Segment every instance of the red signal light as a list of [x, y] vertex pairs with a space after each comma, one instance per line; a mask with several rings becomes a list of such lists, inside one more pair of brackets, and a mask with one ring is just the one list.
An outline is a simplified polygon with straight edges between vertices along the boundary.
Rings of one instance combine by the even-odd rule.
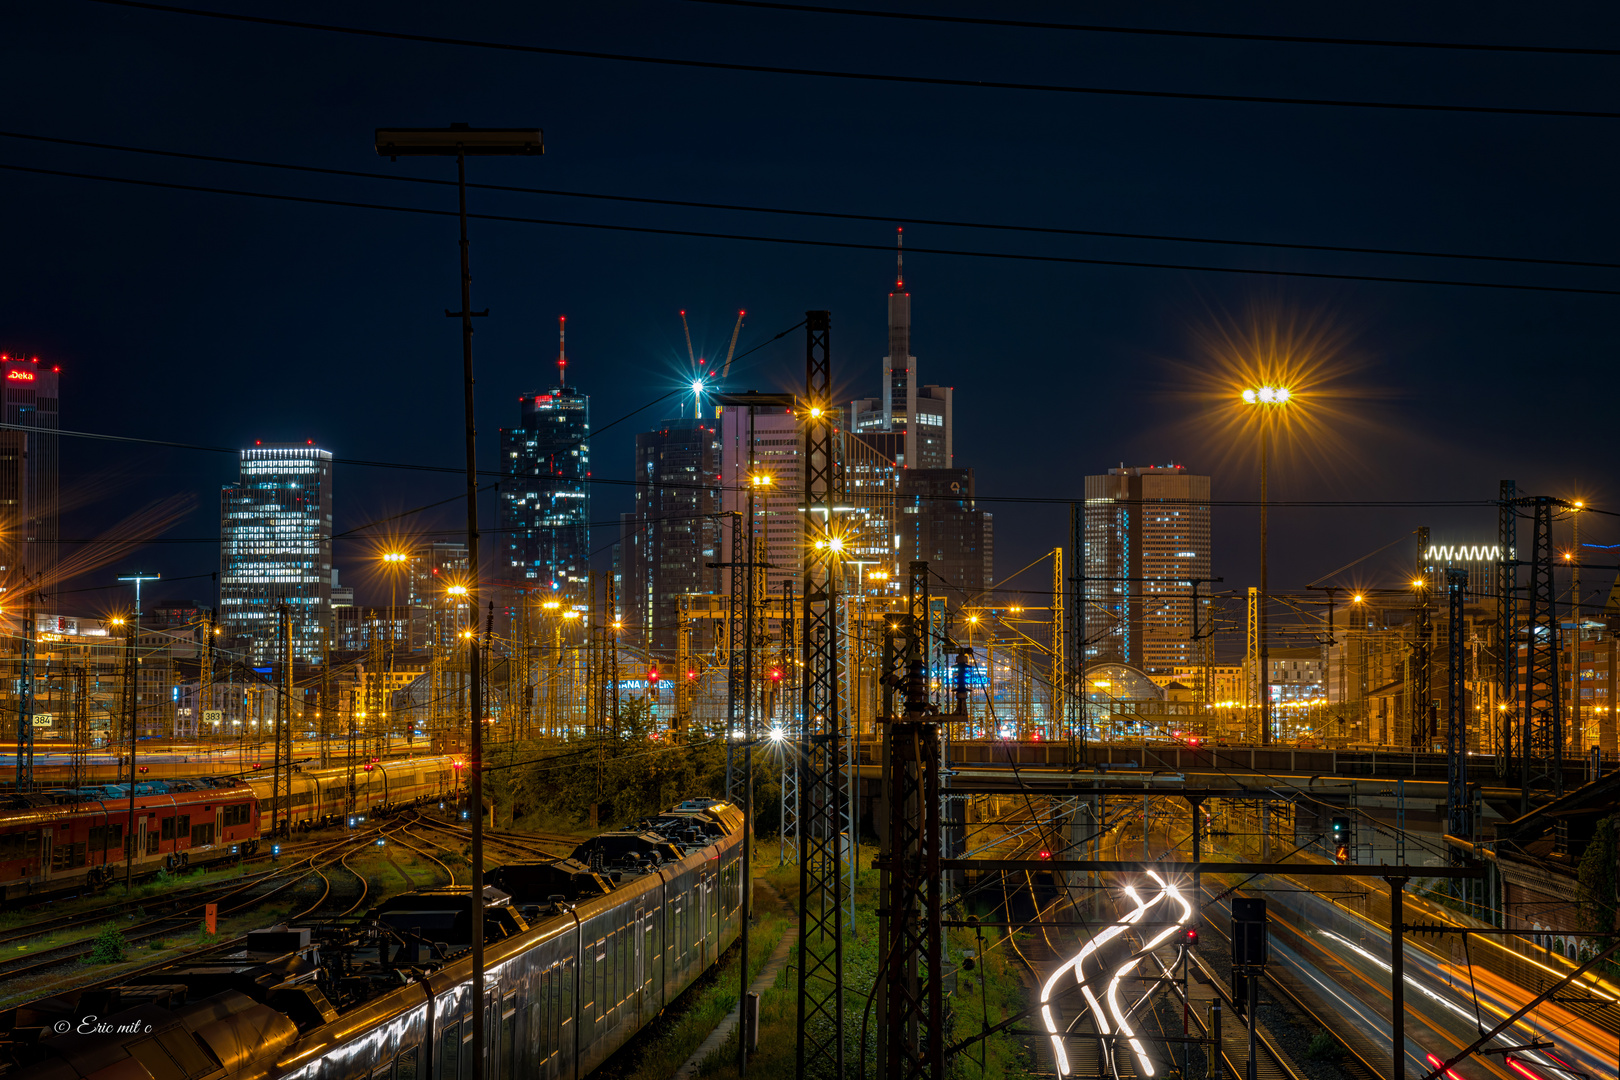
[[1183, 944], [1189, 947], [1196, 946], [1198, 942], [1198, 932], [1195, 927], [1189, 926], [1184, 929]]
[[1051, 854], [1050, 851], [1043, 850], [1038, 853], [1040, 859], [1046, 860], [1051, 858]]
[[770, 672], [770, 679], [778, 681], [784, 677], [782, 671], [778, 668], [773, 668]]
[[649, 685], [655, 685], [659, 680], [659, 673], [657, 669], [653, 669], [648, 672], [647, 679]]
[[696, 678], [696, 672], [689, 670], [686, 673], [686, 678], [691, 680]]

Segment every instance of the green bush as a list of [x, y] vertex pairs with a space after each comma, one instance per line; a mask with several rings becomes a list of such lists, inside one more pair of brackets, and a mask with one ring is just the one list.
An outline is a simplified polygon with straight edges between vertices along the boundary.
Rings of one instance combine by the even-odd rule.
[[108, 925], [97, 936], [86, 962], [93, 964], [111, 964], [125, 961], [127, 954], [128, 944], [123, 934], [116, 926]]
[[1306, 1055], [1310, 1060], [1323, 1062], [1336, 1061], [1343, 1055], [1343, 1048], [1337, 1039], [1325, 1030], [1313, 1035], [1306, 1047]]

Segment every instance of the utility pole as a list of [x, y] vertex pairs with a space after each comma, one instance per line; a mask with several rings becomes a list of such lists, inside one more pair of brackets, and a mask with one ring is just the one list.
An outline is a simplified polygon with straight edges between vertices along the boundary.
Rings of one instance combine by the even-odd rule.
[[1411, 688], [1409, 745], [1413, 748], [1428, 747], [1433, 742], [1434, 730], [1432, 695], [1432, 640], [1429, 547], [1429, 528], [1418, 528], [1418, 553], [1413, 584], [1418, 594], [1418, 613], [1413, 661], [1413, 678]]
[[161, 576], [137, 574], [119, 577], [118, 580], [132, 582], [135, 588], [135, 607], [128, 625], [124, 680], [125, 706], [129, 727], [130, 773], [129, 822], [130, 847], [126, 867], [126, 892], [131, 886], [134, 859], [137, 853], [135, 847], [135, 793], [137, 778], [138, 697], [139, 679], [139, 661], [138, 652], [141, 609], [141, 587], [143, 582], [159, 580]]
[[24, 628], [19, 685], [15, 784], [17, 792], [31, 792], [33, 787], [34, 736], [33, 727], [35, 688], [34, 672], [36, 641], [36, 622], [33, 588], [29, 588], [24, 611]]
[[[457, 167], [460, 230], [461, 310], [456, 314], [462, 325], [468, 569], [468, 604], [475, 617], [478, 609], [480, 573], [473, 349], [470, 256], [467, 221], [465, 162], [467, 155], [534, 155], [543, 153], [543, 140], [539, 129], [472, 129], [466, 124], [452, 124], [450, 129], [379, 130], [376, 134], [377, 153], [395, 158], [399, 155], [455, 156]], [[482, 760], [482, 695], [478, 677], [478, 642], [476, 632], [468, 638], [471, 720], [467, 769], [472, 832], [470, 904], [473, 972], [471, 989], [473, 1037], [471, 1048], [476, 1076], [486, 1072], [483, 869]]]

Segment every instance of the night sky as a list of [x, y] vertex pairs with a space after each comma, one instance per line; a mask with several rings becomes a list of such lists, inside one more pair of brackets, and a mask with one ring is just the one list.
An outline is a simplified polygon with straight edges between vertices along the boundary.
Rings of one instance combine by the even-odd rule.
[[[371, 143], [376, 126], [527, 125], [545, 129], [546, 157], [472, 162], [470, 178], [490, 183], [877, 215], [879, 222], [835, 221], [473, 191], [474, 212], [890, 246], [896, 216], [1264, 241], [1617, 262], [1617, 119], [1466, 114], [1138, 98], [880, 83], [657, 66], [371, 39], [62, 0], [7, 12], [6, 132], [406, 176], [453, 179], [453, 162], [378, 159]], [[1255, 443], [1234, 400], [1243, 378], [1233, 361], [1275, 341], [1299, 368], [1297, 425], [1278, 446], [1271, 497], [1350, 504], [1277, 509], [1272, 522], [1273, 590], [1298, 588], [1424, 524], [1449, 542], [1494, 540], [1496, 508], [1357, 504], [1495, 499], [1498, 481], [1620, 510], [1612, 416], [1619, 296], [1327, 280], [913, 254], [906, 259], [920, 381], [956, 387], [955, 451], [995, 510], [998, 577], [1065, 540], [1066, 507], [1022, 500], [1078, 498], [1086, 472], [1174, 460], [1213, 476], [1216, 501], [1256, 497]], [[0, 274], [0, 347], [62, 366], [64, 428], [219, 447], [308, 438], [343, 458], [456, 467], [461, 464], [461, 363], [455, 219], [0, 171], [6, 209]], [[1221, 41], [923, 23], [656, 0], [597, 4], [197, 3], [224, 10], [424, 34], [666, 57], [896, 74], [1212, 93], [1620, 111], [1620, 58]], [[738, 308], [748, 312], [739, 350], [766, 340], [816, 307], [832, 310], [835, 369], [846, 399], [876, 393], [894, 259], [891, 253], [474, 221], [474, 308], [490, 308], [476, 335], [481, 463], [494, 465], [497, 427], [515, 423], [518, 396], [552, 383], [558, 314], [568, 315], [570, 374], [589, 393], [596, 430], [689, 379], [678, 311], [687, 310], [700, 356], [722, 354]], [[1362, 4], [1318, 16], [1292, 4], [892, 4], [885, 8], [1178, 29], [1620, 48], [1620, 21], [1611, 5]], [[64, 439], [64, 537], [85, 540], [160, 499], [192, 498], [161, 544], [98, 558], [69, 588], [91, 589], [137, 567], [177, 579], [217, 568], [218, 488], [236, 475], [227, 454]], [[1620, 290], [1617, 270], [1035, 235], [911, 224], [908, 245], [992, 252]], [[0, 164], [453, 211], [454, 190], [54, 145], [0, 137]], [[457, 494], [456, 475], [340, 465], [335, 484], [339, 531]], [[1255, 509], [1217, 508], [1214, 572], [1239, 589], [1256, 578]], [[802, 387], [802, 330], [739, 364], [732, 390]], [[596, 478], [629, 480], [635, 431], [676, 410], [658, 406], [601, 434], [591, 446]], [[605, 567], [629, 488], [602, 484], [592, 492], [598, 565]], [[387, 602], [366, 566], [373, 542], [343, 540], [336, 561], [367, 602]], [[1362, 564], [1341, 583], [1396, 585], [1413, 553], [1406, 543]], [[461, 511], [455, 504], [404, 520], [417, 536], [453, 534]], [[1614, 517], [1586, 514], [1582, 541], [1620, 543]], [[198, 578], [156, 591], [213, 604], [213, 584]], [[68, 611], [97, 612], [117, 593], [64, 594]], [[1615, 563], [1620, 551], [1587, 550], [1591, 563]]]

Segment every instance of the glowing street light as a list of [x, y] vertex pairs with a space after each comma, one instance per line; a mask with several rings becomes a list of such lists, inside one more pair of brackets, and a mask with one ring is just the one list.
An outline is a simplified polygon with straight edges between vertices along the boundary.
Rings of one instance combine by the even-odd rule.
[[1268, 633], [1266, 608], [1268, 592], [1268, 472], [1270, 412], [1290, 402], [1291, 394], [1287, 388], [1264, 386], [1255, 389], [1244, 389], [1240, 395], [1246, 404], [1259, 407], [1260, 451], [1260, 578], [1257, 599], [1257, 641], [1256, 674], [1259, 715], [1259, 743], [1265, 746], [1271, 744]]

